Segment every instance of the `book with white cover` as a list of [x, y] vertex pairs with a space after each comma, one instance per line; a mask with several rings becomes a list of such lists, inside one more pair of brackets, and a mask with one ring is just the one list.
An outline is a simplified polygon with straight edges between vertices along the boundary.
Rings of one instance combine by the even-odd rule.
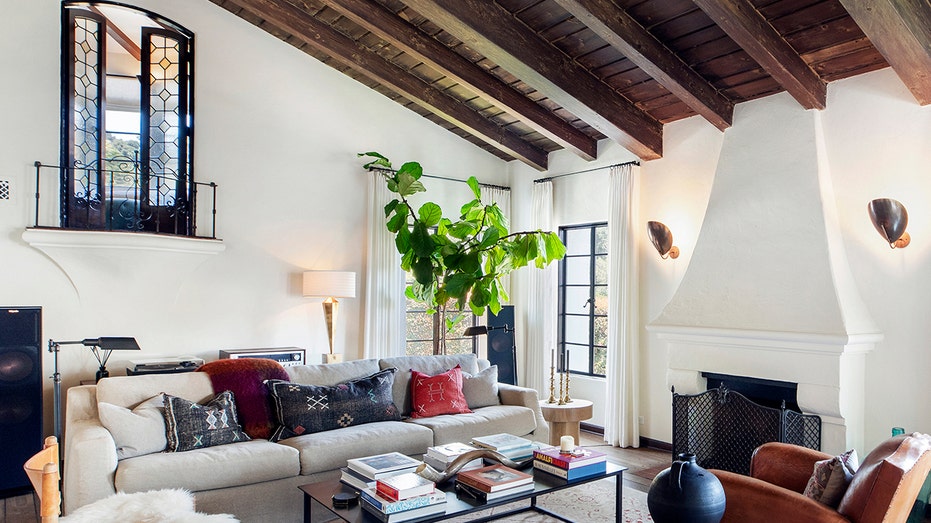
[[476, 450], [476, 447], [464, 443], [456, 442], [443, 445], [428, 447], [426, 455], [447, 462], [451, 461], [463, 453]]
[[421, 462], [398, 452], [393, 452], [389, 453], [357, 458], [347, 460], [347, 467], [372, 479], [378, 479], [387, 475], [393, 472], [401, 471], [408, 472], [413, 471]]
[[533, 442], [527, 439], [505, 433], [486, 436], [480, 436], [472, 438], [472, 444], [476, 446], [501, 452], [524, 448], [530, 448]]
[[436, 490], [432, 493], [400, 501], [395, 501], [383, 496], [377, 492], [376, 488], [367, 488], [360, 491], [361, 498], [385, 514], [392, 514], [422, 507], [446, 502], [446, 493], [441, 490]]

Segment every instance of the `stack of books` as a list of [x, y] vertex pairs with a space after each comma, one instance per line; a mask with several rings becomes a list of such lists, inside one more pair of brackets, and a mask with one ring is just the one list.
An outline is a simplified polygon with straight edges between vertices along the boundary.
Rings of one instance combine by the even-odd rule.
[[498, 464], [467, 471], [458, 472], [455, 487], [460, 499], [470, 499], [480, 502], [487, 502], [498, 498], [510, 496], [520, 493], [534, 490], [533, 476], [502, 465]]
[[517, 461], [529, 458], [533, 455], [533, 450], [545, 446], [522, 437], [518, 437], [510, 434], [503, 433], [487, 436], [474, 437], [470, 443], [477, 447], [496, 451], [512, 460]]
[[434, 483], [414, 473], [406, 473], [378, 479], [374, 488], [370, 487], [360, 490], [361, 504], [363, 510], [373, 515], [382, 522], [393, 523], [414, 519], [445, 512], [446, 494], [442, 491], [436, 489]]
[[347, 467], [341, 468], [341, 481], [346, 484], [358, 490], [376, 487], [376, 480], [406, 473], [413, 472], [422, 462], [397, 452], [391, 453], [383, 454], [347, 460]]
[[[476, 450], [476, 447], [463, 443], [458, 442], [439, 446], [429, 447], [423, 458], [424, 463], [439, 471], [445, 471], [449, 464], [463, 453]], [[467, 470], [479, 468], [483, 465], [482, 459], [478, 458], [469, 462], [459, 470]]]
[[594, 450], [578, 447], [568, 453], [564, 453], [557, 447], [534, 450], [534, 468], [567, 480], [577, 479], [598, 474], [606, 473], [606, 454]]

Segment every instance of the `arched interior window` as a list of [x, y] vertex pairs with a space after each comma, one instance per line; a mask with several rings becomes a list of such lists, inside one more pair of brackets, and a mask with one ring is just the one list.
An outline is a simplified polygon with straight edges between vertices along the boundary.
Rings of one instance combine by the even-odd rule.
[[96, 2], [64, 2], [62, 21], [62, 48], [61, 227], [66, 228], [143, 231], [187, 235], [193, 234], [193, 64], [193, 34], [181, 26], [154, 13], [114, 3]]

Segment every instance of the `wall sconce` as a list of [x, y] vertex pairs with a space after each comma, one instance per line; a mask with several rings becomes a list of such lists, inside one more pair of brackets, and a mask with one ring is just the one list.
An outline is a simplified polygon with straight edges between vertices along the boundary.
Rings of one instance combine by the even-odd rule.
[[323, 355], [323, 363], [336, 363], [341, 361], [341, 355], [334, 353], [334, 325], [337, 318], [339, 301], [335, 298], [343, 297], [348, 298], [355, 298], [356, 294], [355, 272], [329, 271], [305, 271], [303, 275], [303, 297], [324, 297], [323, 306], [327, 329], [329, 345], [329, 354]]
[[54, 356], [53, 390], [54, 394], [54, 432], [56, 438], [61, 439], [61, 375], [59, 371], [59, 365], [58, 356], [61, 345], [82, 345], [90, 347], [99, 364], [99, 368], [96, 374], [96, 381], [109, 376], [106, 364], [113, 350], [141, 350], [134, 337], [100, 337], [73, 341], [55, 341], [50, 339], [48, 343], [48, 349]]
[[652, 243], [663, 259], [669, 258], [676, 259], [680, 253], [679, 248], [673, 245], [673, 235], [667, 226], [661, 222], [655, 221], [649, 221], [647, 225], [650, 239]]
[[869, 214], [874, 227], [889, 244], [891, 248], [904, 248], [910, 244], [910, 236], [906, 231], [908, 220], [908, 214], [903, 204], [894, 199], [882, 198], [872, 200], [868, 205]]

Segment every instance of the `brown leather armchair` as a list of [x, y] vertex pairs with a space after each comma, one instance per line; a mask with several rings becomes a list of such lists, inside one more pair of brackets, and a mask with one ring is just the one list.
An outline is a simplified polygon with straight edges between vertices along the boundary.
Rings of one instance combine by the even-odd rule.
[[722, 522], [835, 522], [880, 523], [905, 522], [931, 467], [931, 435], [914, 433], [888, 439], [877, 447], [862, 461], [837, 509], [822, 504], [802, 495], [816, 461], [832, 458], [828, 454], [785, 443], [767, 443], [756, 449], [752, 458], [750, 476], [718, 470], [711, 471], [721, 482], [726, 492], [726, 509]]

